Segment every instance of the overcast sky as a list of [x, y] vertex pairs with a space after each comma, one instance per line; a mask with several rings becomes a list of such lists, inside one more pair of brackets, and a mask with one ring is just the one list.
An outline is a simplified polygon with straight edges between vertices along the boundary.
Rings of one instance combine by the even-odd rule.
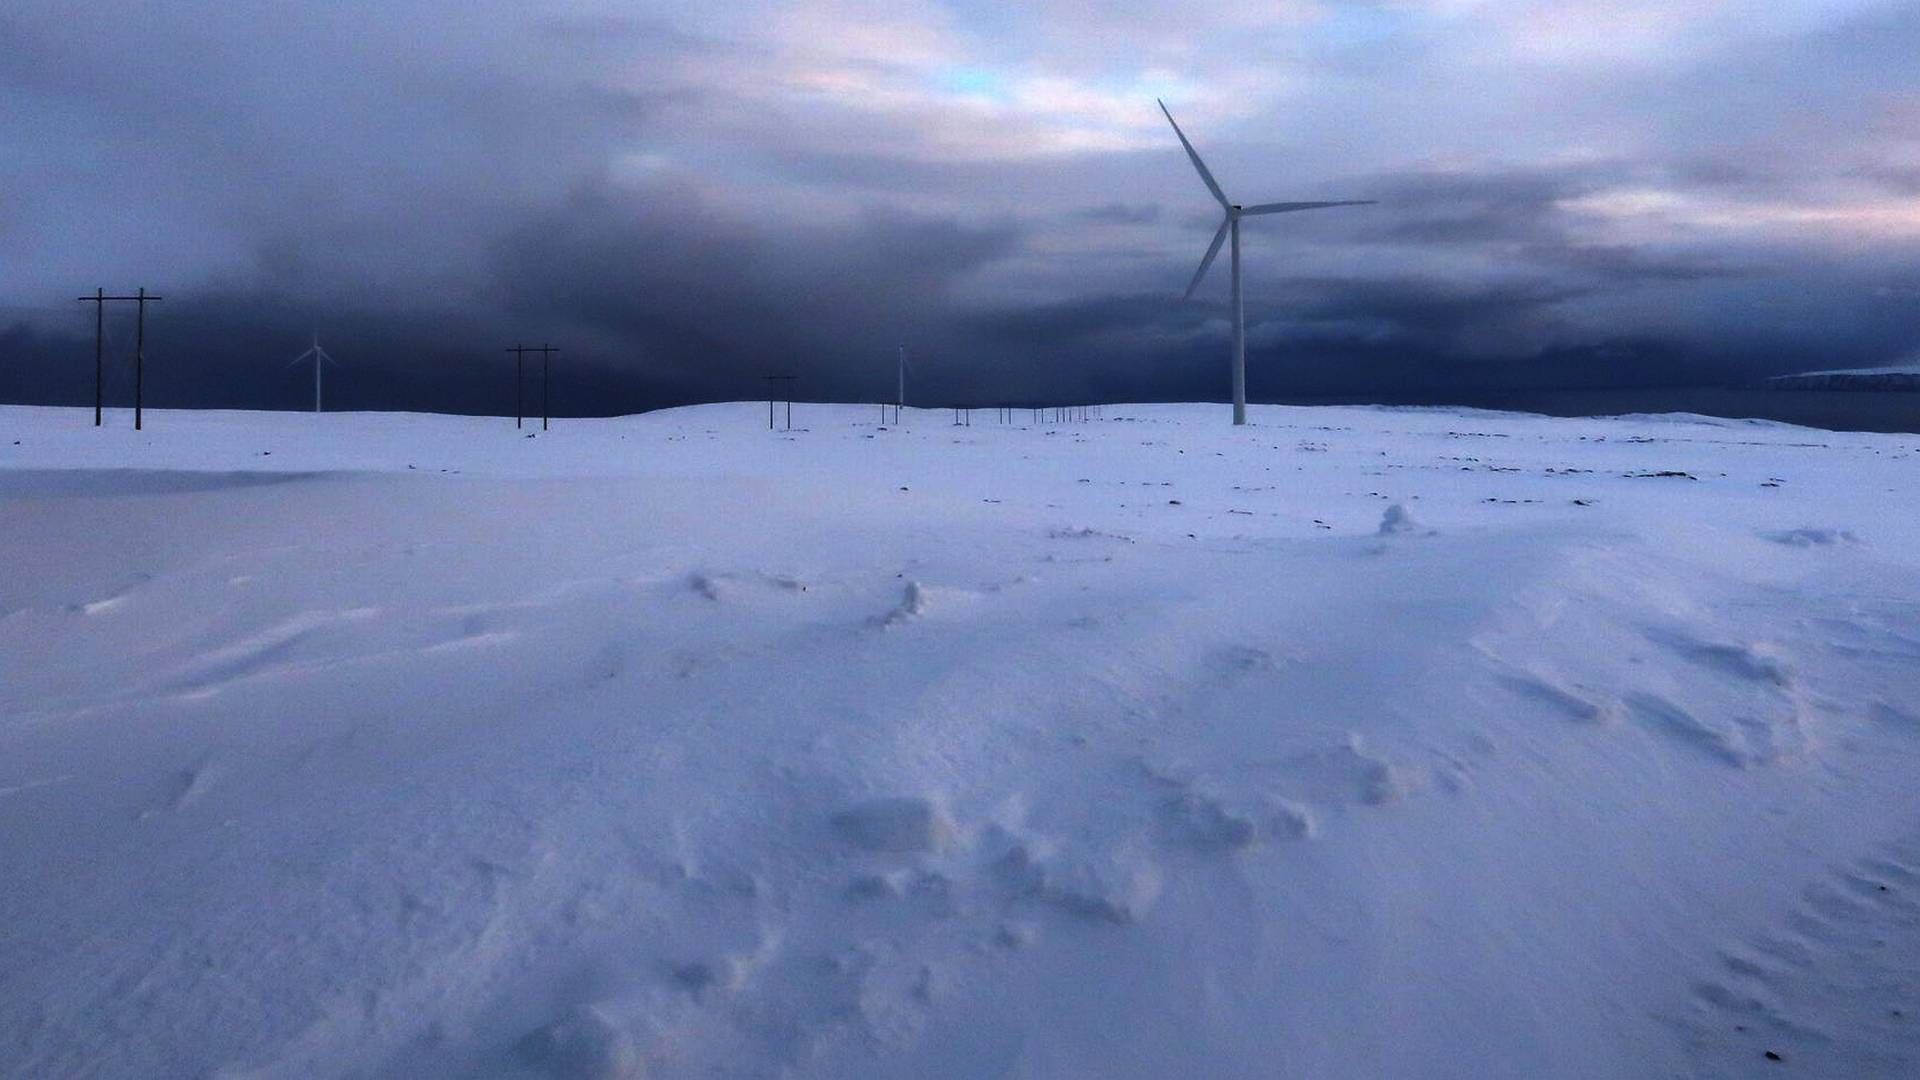
[[[1251, 220], [1245, 228], [1250, 380], [1255, 397], [1302, 390], [1724, 381], [1789, 370], [1896, 362], [1920, 350], [1920, 2], [1877, 0], [1394, 0], [1210, 4], [1128, 0], [1012, 4], [801, 0], [704, 4], [529, 0], [172, 0], [76, 8], [69, 0], [10, 0], [0, 11], [0, 398], [74, 401], [91, 395], [91, 314], [74, 296], [144, 286], [168, 298], [150, 314], [150, 402], [297, 406], [305, 380], [283, 368], [314, 328], [344, 365], [333, 385], [343, 406], [510, 409], [510, 343], [561, 344], [561, 411], [623, 411], [676, 400], [754, 396], [766, 372], [800, 374], [805, 396], [872, 399], [891, 393], [895, 344], [906, 342], [922, 400], [1220, 397], [1227, 391], [1224, 263], [1189, 304], [1178, 301], [1218, 218], [1153, 101], [1163, 97], [1236, 201], [1372, 198], [1382, 205]], [[112, 347], [127, 352], [130, 312], [117, 313]]]

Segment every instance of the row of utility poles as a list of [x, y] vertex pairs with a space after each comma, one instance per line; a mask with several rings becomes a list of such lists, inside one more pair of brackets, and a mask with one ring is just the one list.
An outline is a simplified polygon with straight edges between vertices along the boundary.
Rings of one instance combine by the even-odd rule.
[[[95, 295], [79, 297], [78, 301], [96, 304], [96, 321], [94, 426], [102, 427], [104, 410], [104, 362], [105, 312], [107, 303], [130, 302], [136, 305], [134, 428], [142, 431], [144, 422], [144, 325], [146, 304], [161, 302], [163, 297], [148, 293], [143, 286], [133, 295], [107, 295], [103, 287], [96, 289]], [[546, 432], [550, 424], [550, 376], [551, 358], [560, 354], [559, 348], [543, 344], [538, 347], [518, 345], [505, 350], [516, 357], [516, 429], [523, 427], [525, 419], [524, 392], [524, 368], [526, 353], [538, 354], [541, 359], [541, 429]], [[316, 411], [319, 411], [319, 365], [326, 356], [320, 352], [317, 337], [309, 354], [316, 354]], [[790, 426], [792, 404], [788, 403], [788, 418]]]
[[[109, 296], [99, 287], [93, 297], [78, 297], [79, 301], [96, 303], [94, 426], [102, 426], [103, 418], [105, 305], [110, 302], [131, 302], [137, 305], [135, 355], [135, 431], [143, 428], [144, 342], [144, 317], [146, 304], [161, 301], [163, 297], [148, 294], [143, 286], [133, 296]], [[524, 393], [526, 355], [538, 354], [541, 364], [541, 431], [550, 429], [550, 360], [562, 350], [543, 343], [538, 347], [517, 345], [504, 349], [516, 359], [516, 429], [523, 428], [526, 417]], [[769, 383], [769, 430], [776, 428], [776, 405], [784, 399], [786, 431], [792, 428], [792, 386], [798, 377], [791, 374], [773, 374], [762, 377]], [[1099, 405], [1033, 409], [1034, 422], [1058, 422], [1085, 421], [1099, 415]], [[893, 406], [893, 423], [899, 423], [904, 405], [905, 362], [904, 347], [900, 348], [897, 399]], [[954, 425], [970, 427], [972, 408], [955, 408]], [[1012, 422], [1014, 407], [1004, 406], [995, 409], [1001, 423]], [[319, 408], [317, 369], [323, 357], [316, 356], [316, 412]], [[886, 422], [888, 405], [881, 405], [882, 424]], [[317, 338], [312, 353], [320, 351]]]

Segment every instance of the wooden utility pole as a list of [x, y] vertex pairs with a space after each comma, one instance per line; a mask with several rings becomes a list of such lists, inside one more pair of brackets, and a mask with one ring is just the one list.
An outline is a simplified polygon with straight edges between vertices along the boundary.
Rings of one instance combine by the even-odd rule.
[[514, 346], [503, 350], [516, 356], [516, 429], [523, 427], [524, 412], [523, 389], [524, 355], [529, 349], [524, 346]]
[[[102, 426], [103, 420], [103, 343], [105, 295], [103, 288], [97, 288], [95, 297], [90, 299], [96, 304], [95, 394], [94, 427]], [[81, 297], [80, 302], [86, 302], [91, 298]]]
[[542, 392], [541, 396], [542, 412], [542, 432], [549, 429], [549, 390], [550, 356], [559, 354], [561, 350], [543, 344], [538, 350], [530, 349], [526, 351], [541, 353]]
[[542, 384], [541, 390], [542, 420], [542, 431], [549, 430], [549, 380], [550, 356], [560, 354], [560, 349], [543, 344], [540, 348], [519, 345], [503, 350], [516, 356], [516, 429], [522, 428], [524, 419], [524, 356], [529, 353], [540, 353], [542, 366], [541, 370]]
[[778, 374], [762, 376], [770, 384], [769, 395], [769, 430], [775, 430], [775, 408], [777, 391], [783, 388], [786, 390], [786, 430], [791, 430], [792, 394], [791, 385], [798, 377], [790, 374]]
[[78, 297], [79, 302], [92, 302], [96, 304], [95, 427], [103, 425], [103, 362], [104, 306], [106, 302], [132, 302], [137, 303], [135, 365], [135, 429], [140, 430], [143, 425], [144, 310], [147, 303], [161, 301], [163, 297], [147, 295], [142, 286], [134, 296], [107, 296], [102, 288], [97, 288], [95, 297]]

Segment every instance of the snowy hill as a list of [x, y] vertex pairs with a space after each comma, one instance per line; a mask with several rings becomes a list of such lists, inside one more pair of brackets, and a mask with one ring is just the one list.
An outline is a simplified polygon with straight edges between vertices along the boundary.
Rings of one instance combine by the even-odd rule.
[[0, 409], [0, 1072], [20, 1076], [1169, 1076], [1430, 1077], [1901, 1076], [1920, 1069], [1920, 439], [1681, 418], [1574, 420], [1429, 410], [1255, 407], [1253, 427], [1230, 429], [1223, 406], [1112, 407], [1099, 423], [953, 425], [944, 411], [882, 429], [872, 407], [795, 406], [796, 432], [767, 432], [763, 405], [741, 404], [560, 424], [536, 439], [498, 419], [150, 412], [147, 431], [95, 430], [80, 410]]

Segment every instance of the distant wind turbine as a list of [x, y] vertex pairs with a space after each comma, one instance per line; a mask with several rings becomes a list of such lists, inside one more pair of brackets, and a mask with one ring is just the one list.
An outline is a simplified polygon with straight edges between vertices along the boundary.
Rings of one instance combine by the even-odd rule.
[[1231, 202], [1162, 102], [1156, 99], [1204, 184], [1223, 209], [1225, 216], [1182, 299], [1190, 299], [1216, 257], [1224, 241], [1231, 234], [1232, 349], [1233, 424], [1246, 424], [1245, 340], [1240, 247], [1240, 219], [1246, 216], [1285, 213], [1344, 206], [1371, 205], [1373, 201], [1320, 201], [1267, 203], [1245, 206]]
[[338, 364], [319, 344], [316, 331], [313, 337], [311, 347], [287, 365], [290, 369], [311, 358], [314, 366], [314, 410], [317, 414], [322, 411], [322, 371], [325, 364]]
[[[907, 365], [904, 343], [900, 343], [898, 350], [896, 400], [894, 407], [894, 421], [897, 425], [902, 422], [901, 412], [904, 407]], [[884, 402], [881, 406], [881, 417], [882, 423], [886, 423], [886, 407]]]

